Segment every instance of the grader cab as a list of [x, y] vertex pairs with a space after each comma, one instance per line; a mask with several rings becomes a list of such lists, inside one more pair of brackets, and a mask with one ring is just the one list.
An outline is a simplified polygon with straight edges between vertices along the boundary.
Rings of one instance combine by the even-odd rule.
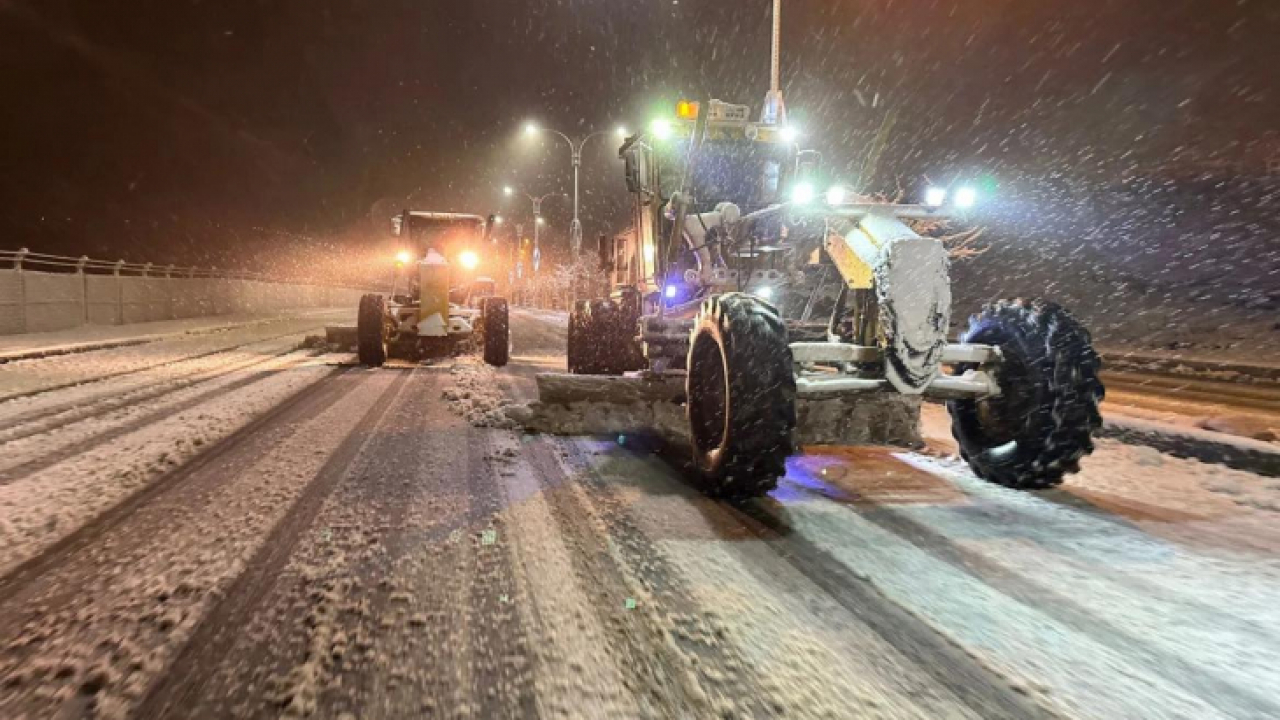
[[[570, 313], [567, 374], [542, 374], [530, 426], [556, 432], [552, 417], [571, 418], [574, 432], [635, 432], [648, 423], [669, 434], [674, 423], [691, 447], [699, 484], [711, 495], [756, 496], [773, 489], [797, 443], [909, 442], [916, 439], [920, 397], [946, 399], [962, 454], [978, 476], [1010, 487], [1037, 488], [1058, 484], [1092, 448], [1091, 435], [1100, 425], [1099, 361], [1086, 330], [1062, 307], [1039, 300], [1005, 300], [982, 308], [956, 342], [949, 342], [951, 299], [948, 251], [938, 239], [921, 235], [916, 228], [963, 212], [977, 200], [971, 189], [931, 190], [916, 204], [898, 204], [860, 196], [841, 186], [817, 193], [817, 165], [784, 124], [750, 121], [747, 107], [714, 101], [680, 104], [677, 115], [627, 139], [619, 150], [634, 208], [630, 235], [600, 248], [602, 267], [612, 275], [611, 296], [579, 302]], [[646, 407], [644, 412], [593, 412], [610, 403]]]

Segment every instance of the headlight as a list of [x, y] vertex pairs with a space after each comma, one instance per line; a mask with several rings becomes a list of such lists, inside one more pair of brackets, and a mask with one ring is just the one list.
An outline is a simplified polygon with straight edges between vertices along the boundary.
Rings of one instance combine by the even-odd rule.
[[954, 201], [957, 208], [964, 209], [972, 208], [976, 204], [977, 198], [977, 193], [974, 188], [965, 186], [958, 189], [956, 193]]
[[664, 119], [657, 119], [652, 122], [651, 127], [651, 131], [656, 140], [667, 140], [672, 134], [672, 128], [670, 122]]
[[803, 182], [793, 186], [791, 197], [792, 201], [797, 204], [806, 204], [813, 201], [815, 194], [814, 188], [811, 183]]
[[402, 265], [408, 264], [412, 260], [412, 256], [409, 251], [405, 250], [400, 250], [396, 255], [396, 262]]
[[940, 207], [946, 202], [947, 192], [944, 188], [936, 187], [929, 187], [925, 193], [925, 204], [931, 207]]
[[463, 251], [459, 257], [459, 263], [467, 270], [473, 270], [477, 268], [480, 261], [478, 255], [472, 251]]
[[839, 205], [843, 203], [846, 196], [845, 187], [837, 185], [827, 190], [825, 198], [828, 205]]

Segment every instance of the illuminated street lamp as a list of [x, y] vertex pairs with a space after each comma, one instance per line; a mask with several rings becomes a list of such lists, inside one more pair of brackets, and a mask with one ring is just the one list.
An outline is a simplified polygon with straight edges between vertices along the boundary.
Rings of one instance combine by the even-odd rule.
[[[532, 202], [532, 210], [534, 217], [534, 248], [540, 248], [540, 229], [545, 224], [545, 220], [541, 215], [541, 206], [543, 201], [552, 196], [564, 196], [564, 193], [556, 192], [552, 192], [539, 196], [534, 196], [528, 193], [523, 193]], [[510, 186], [503, 186], [503, 192], [504, 196], [513, 196], [517, 191]]]
[[[570, 146], [574, 180], [573, 205], [573, 217], [570, 228], [571, 255], [576, 261], [580, 252], [582, 236], [581, 223], [579, 217], [579, 174], [583, 147], [592, 137], [606, 135], [609, 131], [597, 131], [590, 133], [576, 142], [566, 134], [554, 129], [547, 129], [551, 132], [563, 139]], [[531, 136], [538, 134], [543, 130], [531, 122], [524, 125], [524, 135]], [[627, 134], [626, 128], [620, 126], [612, 132], [620, 139], [625, 138]]]

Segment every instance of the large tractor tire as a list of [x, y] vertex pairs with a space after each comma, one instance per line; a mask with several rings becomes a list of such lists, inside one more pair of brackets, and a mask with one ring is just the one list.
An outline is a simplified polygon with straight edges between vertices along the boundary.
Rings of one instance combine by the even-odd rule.
[[687, 410], [693, 444], [693, 457], [702, 491], [714, 496], [739, 498], [761, 496], [776, 487], [777, 480], [785, 474], [785, 460], [793, 451], [793, 431], [796, 425], [796, 385], [786, 328], [773, 306], [751, 295], [731, 292], [705, 301], [694, 324], [687, 361]]
[[[985, 306], [962, 336], [962, 342], [993, 345], [1000, 349], [1004, 360], [992, 371], [1001, 391], [998, 396], [974, 400], [953, 400], [948, 402], [953, 434], [959, 444], [961, 454], [978, 477], [1010, 488], [1037, 489], [1061, 484], [1065, 474], [1079, 471], [1079, 459], [1093, 451], [1092, 434], [1102, 426], [1099, 406], [1105, 391], [1098, 375], [1102, 362], [1092, 346], [1089, 333], [1066, 310], [1048, 301], [1004, 300]], [[963, 364], [956, 368], [961, 373], [975, 366]]]
[[[639, 325], [643, 310], [643, 300], [639, 291], [632, 289], [623, 291], [618, 303], [622, 321], [618, 328], [618, 367], [621, 372], [646, 369], [647, 363], [642, 343], [639, 337], [640, 330]], [[684, 360], [683, 355], [680, 360]]]
[[359, 361], [365, 366], [374, 367], [382, 366], [387, 358], [385, 339], [385, 320], [387, 312], [386, 300], [379, 294], [366, 294], [361, 297], [359, 305], [357, 323], [357, 348]]
[[638, 316], [609, 298], [577, 302], [570, 316], [567, 355], [567, 364], [570, 373], [592, 375], [619, 375], [627, 371], [642, 369], [644, 360], [636, 340]]
[[566, 357], [567, 363], [567, 371], [572, 374], [590, 374], [589, 369], [587, 348], [584, 343], [585, 338], [584, 325], [586, 320], [587, 300], [574, 301], [568, 321]]
[[509, 308], [506, 298], [490, 297], [482, 301], [483, 335], [483, 359], [486, 364], [497, 367], [508, 365], [510, 349]]

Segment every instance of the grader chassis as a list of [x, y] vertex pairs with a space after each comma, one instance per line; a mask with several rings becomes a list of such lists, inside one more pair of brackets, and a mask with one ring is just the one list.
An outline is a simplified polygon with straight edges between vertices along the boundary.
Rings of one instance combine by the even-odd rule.
[[[648, 429], [689, 442], [700, 488], [715, 496], [756, 496], [772, 490], [799, 443], [862, 442], [910, 443], [917, 439], [920, 397], [945, 399], [962, 455], [979, 477], [1014, 488], [1038, 488], [1058, 484], [1092, 449], [1091, 434], [1101, 426], [1099, 361], [1086, 330], [1063, 308], [1040, 300], [1005, 300], [985, 306], [956, 343], [949, 343], [951, 300], [948, 252], [939, 240], [919, 234], [912, 225], [942, 220], [959, 209], [954, 204], [894, 204], [834, 191], [818, 201], [810, 184], [813, 172], [782, 126], [747, 122], [747, 108], [711, 101], [672, 127], [630, 137], [620, 149], [635, 207], [632, 234], [601, 246], [601, 265], [612, 274], [612, 296], [575, 305], [569, 322], [568, 373], [538, 375], [540, 399], [529, 420], [531, 428], [556, 432], [631, 432]], [[824, 304], [830, 306], [825, 324], [810, 320]]]

